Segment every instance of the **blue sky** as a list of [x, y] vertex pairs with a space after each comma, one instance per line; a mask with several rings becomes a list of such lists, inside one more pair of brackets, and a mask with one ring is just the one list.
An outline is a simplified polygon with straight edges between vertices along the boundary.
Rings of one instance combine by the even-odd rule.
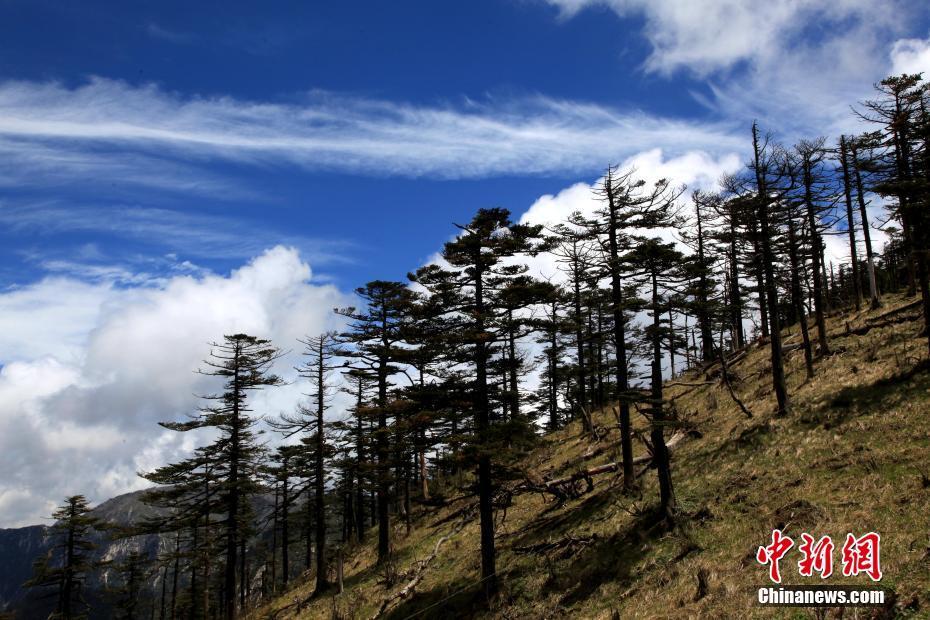
[[[609, 163], [633, 166], [646, 178], [668, 177], [692, 187], [707, 187], [745, 160], [749, 125], [755, 118], [789, 144], [801, 138], [863, 130], [848, 106], [871, 95], [871, 84], [892, 72], [930, 70], [930, 13], [923, 2], [906, 0], [591, 0], [474, 0], [467, 2], [81, 2], [0, 0], [0, 527], [36, 522], [65, 494], [84, 492], [95, 502], [142, 485], [135, 474], [191, 450], [193, 438], [158, 431], [157, 421], [182, 417], [208, 388], [192, 371], [208, 353], [205, 343], [233, 330], [256, 332], [292, 349], [298, 337], [338, 326], [331, 307], [352, 303], [351, 290], [371, 279], [400, 279], [423, 263], [480, 207], [504, 206], [526, 221], [555, 224], [573, 211], [593, 208], [590, 186]], [[255, 407], [271, 415], [292, 408], [304, 389], [296, 384], [259, 397]], [[543, 259], [533, 268], [550, 276], [556, 267]], [[285, 374], [296, 362], [296, 353], [281, 362]], [[842, 261], [842, 244], [830, 249]]]
[[[672, 80], [644, 72], [639, 68], [650, 47], [638, 30], [641, 17], [622, 22], [603, 7], [560, 20], [558, 8], [544, 3], [506, 2], [290, 3], [272, 15], [253, 3], [4, 3], [0, 31], [0, 79], [56, 85], [63, 90], [86, 88], [92, 79], [108, 80], [131, 92], [149, 87], [180, 105], [194, 99], [231, 99], [238, 102], [304, 106], [308, 101], [338, 98], [480, 115], [482, 108], [512, 108], [517, 115], [539, 97], [687, 118], [708, 118], [708, 111], [696, 105], [688, 90], [704, 88], [700, 81], [680, 76]], [[319, 255], [314, 263], [348, 287], [376, 277], [401, 278], [428, 256], [451, 230], [450, 221], [465, 219], [479, 206], [501, 205], [521, 213], [540, 195], [556, 191], [579, 179], [593, 178], [612, 158], [608, 149], [589, 159], [522, 174], [516, 163], [462, 181], [453, 159], [446, 170], [423, 172], [413, 166], [393, 172], [378, 160], [358, 165], [297, 164], [284, 158], [245, 162], [202, 154], [164, 158], [158, 147], [89, 141], [75, 146], [83, 157], [100, 156], [72, 175], [60, 170], [21, 171], [31, 182], [4, 186], [5, 201], [20, 209], [38, 203], [77, 212], [88, 207], [95, 218], [110, 209], [160, 209], [207, 216], [202, 227], [245, 225], [261, 234], [264, 245], [276, 241], [295, 244]], [[86, 261], [88, 244], [98, 251], [97, 262], [133, 260], [139, 254], [171, 253], [213, 270], [229, 270], [255, 251], [251, 244], [228, 248], [228, 256], [205, 255], [198, 244], [120, 234], [112, 230], [93, 230], [90, 221], [83, 230], [51, 230], [38, 226], [7, 226], [2, 239], [2, 284], [23, 284], [41, 275], [40, 257]], [[185, 177], [158, 183], [133, 180], [153, 170]], [[436, 171], [451, 179], [430, 180]], [[505, 140], [489, 148], [508, 149]], [[124, 167], [129, 156], [140, 160]]]

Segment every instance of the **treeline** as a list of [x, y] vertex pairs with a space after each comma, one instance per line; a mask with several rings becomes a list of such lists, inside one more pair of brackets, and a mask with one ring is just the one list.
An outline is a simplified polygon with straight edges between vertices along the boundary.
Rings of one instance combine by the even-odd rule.
[[[633, 413], [649, 421], [648, 445], [658, 479], [657, 518], [673, 523], [677, 514], [668, 438], [681, 424], [673, 404], [663, 396], [663, 380], [691, 367], [719, 362], [726, 382], [728, 361], [752, 344], [769, 347], [776, 413], [791, 415], [791, 397], [785, 379], [782, 328], [797, 325], [808, 377], [816, 375], [816, 359], [832, 353], [825, 317], [840, 308], [880, 307], [883, 295], [904, 288], [921, 299], [926, 325], [930, 327], [927, 220], [930, 197], [930, 92], [920, 76], [903, 75], [879, 83], [875, 99], [859, 104], [856, 113], [871, 126], [868, 133], [782, 145], [754, 124], [750, 134], [752, 155], [745, 168], [720, 180], [720, 192], [687, 192], [669, 179], [647, 184], [633, 171], [609, 167], [595, 189], [599, 207], [551, 227], [514, 222], [506, 209], [480, 209], [444, 246], [441, 260], [410, 273], [408, 282], [374, 281], [356, 290], [361, 306], [336, 310], [347, 324], [342, 332], [308, 336], [299, 373], [310, 397], [292, 413], [266, 422], [251, 407], [253, 392], [282, 384], [271, 368], [283, 353], [267, 340], [239, 333], [214, 344], [202, 371], [223, 383], [190, 420], [162, 423], [165, 429], [212, 438], [185, 459], [142, 475], [158, 486], [146, 497], [162, 514], [123, 536], [152, 533], [174, 542], [138, 566], [139, 582], [125, 565], [118, 583], [150, 592], [149, 618], [232, 618], [287, 587], [298, 573], [314, 577], [316, 595], [340, 585], [342, 553], [374, 536], [387, 585], [397, 576], [392, 559], [393, 540], [410, 530], [414, 506], [423, 511], [460, 497], [476, 497], [480, 532], [481, 585], [488, 597], [496, 593], [495, 512], [508, 504], [520, 457], [533, 447], [539, 433], [578, 419], [585, 433], [597, 435], [590, 412], [605, 408], [615, 412], [624, 491], [635, 490]], [[38, 567], [33, 586], [58, 588], [58, 617], [76, 617], [76, 578], [92, 568], [66, 545]], [[528, 265], [542, 253], [555, 257], [562, 275], [546, 281], [534, 275]], [[67, 506], [54, 515], [77, 549], [87, 524], [68, 515]], [[834, 264], [825, 250], [831, 237], [848, 248], [848, 259]], [[342, 415], [327, 414], [338, 388], [354, 403]], [[873, 246], [872, 231], [881, 226], [889, 240], [882, 251]], [[142, 617], [127, 602], [116, 604], [123, 618]]]

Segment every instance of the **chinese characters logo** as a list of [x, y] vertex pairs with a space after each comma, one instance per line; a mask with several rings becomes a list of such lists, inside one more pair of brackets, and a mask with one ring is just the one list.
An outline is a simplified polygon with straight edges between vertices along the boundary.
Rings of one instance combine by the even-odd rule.
[[[859, 537], [849, 532], [841, 550], [842, 575], [848, 577], [864, 574], [877, 583], [882, 577], [880, 562], [880, 535], [874, 532], [870, 532]], [[797, 563], [799, 575], [809, 577], [818, 574], [823, 580], [833, 574], [833, 555], [835, 546], [830, 536], [824, 536], [817, 540], [808, 533], [802, 533], [798, 550], [802, 557]], [[759, 546], [756, 556], [758, 563], [769, 566], [769, 577], [775, 583], [781, 583], [780, 562], [795, 545], [795, 541], [778, 529], [772, 531], [770, 545]]]

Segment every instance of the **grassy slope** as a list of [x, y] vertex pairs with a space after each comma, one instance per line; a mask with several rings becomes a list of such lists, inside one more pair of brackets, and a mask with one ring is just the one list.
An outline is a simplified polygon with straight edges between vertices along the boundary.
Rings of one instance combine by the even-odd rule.
[[[735, 389], [755, 416], [750, 420], [740, 412], [719, 381], [699, 388], [669, 385], [680, 415], [704, 435], [681, 443], [673, 458], [673, 476], [684, 517], [678, 530], [669, 532], [652, 527], [648, 509], [658, 501], [654, 471], [645, 473], [641, 497], [622, 496], [612, 474], [596, 478], [594, 490], [560, 506], [535, 494], [518, 495], [498, 526], [498, 569], [502, 579], [502, 597], [489, 611], [483, 606], [474, 584], [479, 578], [477, 521], [473, 521], [441, 547], [411, 599], [395, 602], [387, 616], [394, 618], [416, 617], [595, 618], [815, 617], [807, 610], [763, 609], [754, 604], [755, 588], [767, 582], [765, 569], [754, 561], [756, 546], [767, 543], [773, 527], [780, 526], [799, 543], [800, 531], [832, 536], [839, 547], [847, 532], [878, 531], [882, 536], [883, 585], [894, 589], [901, 608], [917, 599], [919, 610], [900, 613], [922, 617], [930, 612], [930, 491], [920, 473], [928, 470], [930, 373], [920, 372], [909, 378], [891, 377], [914, 366], [925, 350], [916, 320], [873, 330], [863, 336], [840, 336], [847, 323], [854, 327], [906, 300], [888, 299], [883, 310], [833, 318], [829, 324], [835, 354], [816, 362], [816, 379], [805, 383], [801, 351], [788, 354], [788, 381], [796, 412], [788, 419], [774, 418], [766, 347], [758, 347], [730, 370], [741, 379]], [[370, 618], [387, 595], [401, 588], [406, 579], [386, 591], [370, 544], [347, 552], [345, 594], [338, 598], [324, 597], [296, 611], [293, 607], [278, 617], [331, 618], [335, 609], [345, 618]], [[421, 509], [409, 537], [397, 526], [397, 569], [405, 571], [430, 554], [436, 541], [455, 526], [462, 501], [437, 511]], [[525, 466], [552, 477], [570, 473], [593, 443], [574, 425], [544, 438]], [[262, 618], [310, 592], [310, 580], [306, 581], [253, 615]], [[818, 583], [819, 577], [804, 579], [796, 573], [796, 548], [781, 562], [785, 583]], [[514, 548], [567, 539], [576, 539], [564, 547], [537, 553], [519, 552]], [[834, 554], [836, 573], [828, 583], [868, 583], [868, 577], [839, 578], [839, 549]], [[585, 463], [589, 467], [617, 458], [612, 448]], [[696, 598], [699, 570], [706, 574], [707, 595]], [[613, 413], [600, 412], [596, 423], [612, 429]], [[702, 382], [704, 375], [688, 374], [679, 382]], [[613, 430], [601, 445], [613, 444], [617, 437]], [[788, 333], [787, 345], [798, 341], [797, 333]]]

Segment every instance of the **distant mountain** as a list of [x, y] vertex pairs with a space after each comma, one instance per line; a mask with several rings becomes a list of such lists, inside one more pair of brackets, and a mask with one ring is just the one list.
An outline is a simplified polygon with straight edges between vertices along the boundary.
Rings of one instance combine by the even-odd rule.
[[36, 525], [13, 529], [0, 529], [0, 596], [0, 609], [8, 609], [24, 597], [25, 593], [22, 584], [31, 576], [33, 561], [48, 549], [49, 543], [47, 537], [48, 527], [43, 525]]
[[[45, 525], [35, 525], [20, 528], [0, 529], [0, 610], [15, 611], [17, 620], [29, 620], [33, 618], [46, 618], [54, 603], [53, 598], [42, 598], [38, 593], [24, 589], [22, 584], [32, 576], [34, 560], [50, 551], [54, 542], [50, 535], [50, 527]], [[133, 525], [147, 517], [158, 516], [159, 510], [143, 503], [140, 498], [145, 491], [139, 491], [118, 496], [102, 503], [91, 511], [93, 516], [108, 523], [123, 526]], [[96, 531], [92, 537], [98, 546], [94, 553], [96, 560], [119, 562], [131, 551], [135, 549], [146, 552], [153, 556], [169, 542], [165, 537], [154, 535], [136, 537], [132, 539], [112, 540], [108, 534]], [[109, 575], [109, 571], [101, 571], [89, 579], [87, 596], [92, 600], [100, 600], [99, 594]]]
[[[16, 620], [45, 620], [55, 604], [54, 591], [51, 597], [43, 597], [42, 593], [25, 589], [22, 584], [32, 576], [34, 560], [51, 550], [54, 543], [49, 525], [35, 525], [20, 528], [0, 529], [0, 612], [14, 611]], [[112, 539], [107, 532], [95, 532], [92, 537], [97, 546], [92, 559], [118, 564], [133, 550], [140, 551], [154, 558], [158, 553], [173, 550], [175, 542], [173, 534], [139, 536], [127, 539]], [[144, 490], [113, 497], [92, 509], [91, 514], [102, 521], [115, 526], [132, 526], [164, 512], [141, 501]], [[110, 618], [110, 607], [104, 594], [108, 580], [112, 578], [112, 569], [105, 568], [94, 573], [88, 581], [85, 595], [93, 610], [90, 618]], [[263, 523], [272, 511], [273, 496], [258, 495], [254, 498], [253, 508], [257, 523]]]

